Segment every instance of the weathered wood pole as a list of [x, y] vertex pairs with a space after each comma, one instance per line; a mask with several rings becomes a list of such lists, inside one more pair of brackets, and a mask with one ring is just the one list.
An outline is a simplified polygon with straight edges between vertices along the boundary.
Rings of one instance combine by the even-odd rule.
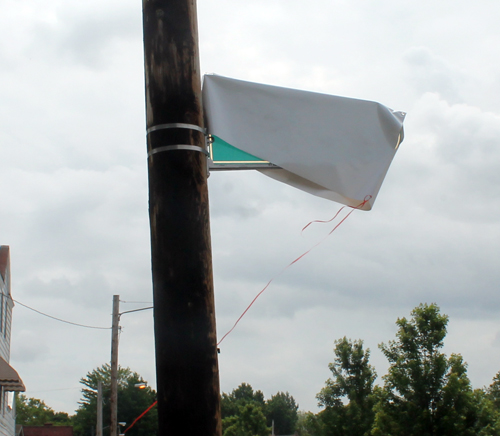
[[103, 410], [102, 407], [103, 403], [102, 398], [102, 381], [98, 379], [97, 396], [97, 413], [96, 432], [96, 436], [103, 436], [103, 418], [102, 414]]
[[201, 99], [201, 82], [195, 0], [143, 0], [143, 15], [149, 184], [149, 205], [151, 237], [158, 406], [160, 436], [183, 435], [217, 436], [221, 435], [219, 385], [209, 215], [205, 145]]
[[117, 436], [118, 434], [117, 414], [118, 408], [118, 352], [119, 330], [119, 295], [113, 295], [112, 329], [111, 354], [110, 377], [110, 436]]

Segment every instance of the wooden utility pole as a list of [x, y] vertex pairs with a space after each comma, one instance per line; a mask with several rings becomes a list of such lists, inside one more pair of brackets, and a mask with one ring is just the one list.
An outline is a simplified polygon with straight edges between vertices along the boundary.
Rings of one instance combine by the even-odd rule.
[[117, 425], [117, 412], [118, 370], [118, 344], [119, 322], [119, 295], [113, 295], [113, 302], [112, 325], [111, 357], [111, 372], [110, 376], [111, 380], [110, 405], [111, 412], [110, 423], [110, 436], [118, 436]]
[[103, 428], [102, 403], [102, 381], [98, 379], [97, 396], [97, 413], [96, 432], [96, 436], [103, 436], [103, 431], [102, 433]]
[[160, 436], [180, 434], [214, 436], [221, 435], [219, 386], [209, 216], [207, 180], [207, 165], [201, 97], [201, 82], [195, 0], [143, 0], [143, 11], [149, 187], [149, 205], [151, 233], [158, 410]]

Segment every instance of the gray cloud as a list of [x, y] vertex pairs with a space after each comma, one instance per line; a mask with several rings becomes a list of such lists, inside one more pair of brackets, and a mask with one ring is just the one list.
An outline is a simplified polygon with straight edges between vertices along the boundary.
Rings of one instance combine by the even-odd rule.
[[84, 6], [62, 4], [49, 15], [42, 14], [40, 19], [34, 22], [32, 27], [33, 43], [27, 50], [29, 56], [39, 57], [41, 53], [50, 56], [54, 61], [69, 65], [74, 64], [84, 66], [90, 69], [101, 69], [106, 67], [125, 43], [140, 41], [142, 36], [142, 21], [136, 10], [129, 4], [101, 4], [96, 2]]
[[[199, 3], [202, 70], [267, 83], [374, 100], [408, 112], [405, 139], [389, 171], [373, 211], [354, 213], [341, 227], [305, 257], [277, 277], [222, 346], [220, 358], [222, 390], [229, 391], [245, 380], [269, 396], [279, 390], [290, 392], [304, 409], [316, 409], [314, 397], [328, 377], [334, 339], [345, 336], [365, 339], [380, 376], [388, 366], [376, 345], [395, 336], [394, 321], [423, 301], [438, 303], [451, 318], [447, 352], [463, 352], [474, 386], [488, 385], [500, 358], [496, 321], [499, 312], [497, 250], [500, 236], [498, 190], [500, 118], [498, 67], [496, 57], [500, 35], [491, 1], [423, 3], [341, 1], [308, 3], [279, 0], [244, 3], [222, 0]], [[91, 2], [76, 4], [1, 1], [0, 31], [6, 44], [0, 46], [0, 189], [0, 243], [12, 246], [13, 297], [53, 316], [96, 326], [109, 325], [113, 293], [128, 301], [152, 301], [151, 292], [140, 5], [131, 1]], [[219, 338], [228, 330], [250, 301], [283, 267], [320, 241], [333, 227], [317, 224], [300, 233], [308, 221], [331, 218], [340, 206], [305, 194], [255, 173], [212, 173], [209, 182]], [[79, 398], [78, 379], [110, 358], [110, 333], [105, 330], [86, 330], [61, 324], [15, 305], [11, 358], [32, 393], [57, 410], [73, 411]], [[154, 356], [151, 312], [124, 315], [119, 360], [154, 383]], [[52, 392], [55, 379], [64, 390]], [[138, 305], [122, 302], [123, 310]]]

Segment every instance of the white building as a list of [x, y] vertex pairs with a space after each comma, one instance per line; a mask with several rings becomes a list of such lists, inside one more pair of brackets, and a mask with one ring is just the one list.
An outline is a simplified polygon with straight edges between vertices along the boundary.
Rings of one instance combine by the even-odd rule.
[[8, 246], [0, 246], [0, 436], [15, 436], [15, 404], [13, 396], [18, 392], [24, 392], [25, 388], [22, 380], [14, 369], [9, 365], [10, 357], [11, 325], [12, 319], [12, 310], [14, 303], [11, 296], [10, 279], [10, 255]]

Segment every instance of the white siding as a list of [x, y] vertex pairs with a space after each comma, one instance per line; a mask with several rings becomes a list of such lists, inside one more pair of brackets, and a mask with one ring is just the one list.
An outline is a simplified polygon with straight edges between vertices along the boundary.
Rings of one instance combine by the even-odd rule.
[[13, 302], [10, 298], [10, 290], [8, 286], [9, 283], [7, 275], [6, 280], [7, 284], [3, 282], [1, 275], [0, 276], [0, 346], [0, 356], [9, 363], [10, 359], [10, 344], [12, 313]]
[[[1, 329], [0, 334], [0, 356], [9, 363], [10, 359], [10, 347], [11, 329], [13, 301], [10, 297], [10, 269], [8, 265], [6, 272], [6, 276], [4, 281], [0, 273], [0, 303], [2, 306], [0, 311], [1, 315], [0, 320]], [[0, 389], [0, 436], [15, 436], [15, 413], [8, 404], [8, 393]]]

